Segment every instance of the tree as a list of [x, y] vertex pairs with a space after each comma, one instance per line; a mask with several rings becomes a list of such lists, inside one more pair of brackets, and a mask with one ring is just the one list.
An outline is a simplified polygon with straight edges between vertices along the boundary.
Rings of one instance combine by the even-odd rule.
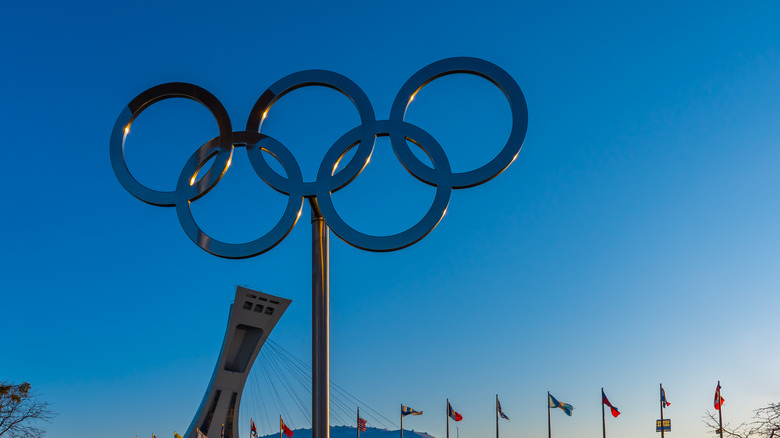
[[[723, 426], [723, 433], [724, 437], [737, 438], [780, 438], [780, 403], [770, 403], [769, 405], [755, 410], [752, 419], [731, 428], [728, 424]], [[718, 433], [719, 431], [719, 424], [717, 415], [707, 410], [703, 420], [707, 427]]]
[[55, 415], [49, 408], [49, 403], [38, 400], [32, 391], [29, 383], [16, 384], [5, 382], [0, 382], [0, 436], [10, 438], [24, 438], [41, 437], [46, 432], [36, 425], [41, 422], [47, 422]]

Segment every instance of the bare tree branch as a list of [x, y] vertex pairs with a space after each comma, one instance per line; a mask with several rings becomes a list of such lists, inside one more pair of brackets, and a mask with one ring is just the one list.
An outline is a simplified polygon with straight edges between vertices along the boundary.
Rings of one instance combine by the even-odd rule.
[[[734, 427], [732, 427], [728, 424], [723, 426], [723, 431], [724, 437], [727, 436], [731, 438], [751, 438], [751, 432], [747, 427], [745, 422]], [[719, 433], [720, 429], [718, 416], [714, 413], [707, 410], [702, 418], [706, 426], [711, 429], [716, 433]]]
[[0, 381], [0, 436], [11, 438], [23, 438], [42, 437], [46, 431], [40, 427], [35, 427], [41, 422], [46, 422], [52, 419], [54, 414], [49, 408], [49, 403], [38, 400], [32, 391], [30, 383], [14, 384]]
[[[770, 403], [769, 405], [755, 410], [752, 419], [733, 427], [728, 424], [723, 425], [723, 433], [730, 438], [772, 438], [776, 436], [780, 437], [780, 403]], [[720, 428], [718, 418], [716, 414], [708, 410], [702, 418], [707, 427], [718, 434]]]

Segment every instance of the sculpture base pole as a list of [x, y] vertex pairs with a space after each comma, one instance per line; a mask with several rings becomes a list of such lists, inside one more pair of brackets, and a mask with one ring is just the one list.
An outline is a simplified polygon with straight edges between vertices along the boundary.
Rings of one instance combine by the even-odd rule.
[[329, 229], [316, 204], [316, 200], [312, 200], [312, 349], [312, 438], [329, 438], [329, 271]]

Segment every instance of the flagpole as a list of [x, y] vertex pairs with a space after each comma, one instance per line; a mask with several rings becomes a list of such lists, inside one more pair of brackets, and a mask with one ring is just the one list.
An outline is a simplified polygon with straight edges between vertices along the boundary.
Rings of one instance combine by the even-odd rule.
[[605, 412], [604, 401], [604, 397], [603, 386], [601, 389], [602, 395], [602, 399], [601, 403], [602, 407], [602, 424], [603, 434], [603, 438], [606, 438], [605, 421]]
[[446, 427], [446, 438], [449, 438], [449, 412], [450, 406], [448, 398], [447, 400], [446, 419], [447, 422]]
[[720, 399], [721, 399], [720, 388], [720, 381], [718, 381], [718, 398], [719, 410], [718, 408], [719, 414], [720, 435], [720, 438], [723, 438], [723, 434], [722, 415], [722, 406], [723, 404]]
[[665, 434], [664, 429], [664, 419], [663, 415], [664, 409], [664, 398], [662, 397], [663, 393], [663, 391], [662, 384], [659, 384], [659, 394], [660, 406], [661, 428], [661, 438], [664, 438]]
[[400, 419], [401, 425], [400, 438], [403, 438], [403, 419], [404, 415], [403, 410], [403, 404], [401, 404], [401, 412]]
[[279, 438], [282, 438], [282, 417], [280, 414], [280, 427]]
[[496, 393], [496, 438], [499, 438], [499, 421], [498, 406], [499, 400], [498, 401], [498, 396]]
[[357, 420], [356, 418], [357, 426], [357, 438], [360, 438], [360, 424], [359, 405], [357, 408]]
[[548, 438], [551, 438], [551, 430], [550, 411], [550, 394], [548, 390], [547, 408], [548, 406]]

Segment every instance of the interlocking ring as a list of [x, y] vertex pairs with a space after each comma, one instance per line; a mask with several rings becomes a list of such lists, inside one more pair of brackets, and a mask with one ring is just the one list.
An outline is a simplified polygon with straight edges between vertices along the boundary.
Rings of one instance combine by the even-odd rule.
[[[377, 121], [371, 104], [364, 92], [348, 78], [330, 71], [312, 70], [291, 74], [276, 82], [261, 95], [249, 115], [245, 131], [233, 132], [226, 110], [212, 94], [197, 86], [184, 83], [167, 83], [146, 90], [130, 102], [117, 119], [110, 140], [111, 163], [118, 180], [129, 192], [142, 201], [159, 206], [175, 206], [180, 223], [190, 239], [209, 253], [226, 258], [244, 258], [259, 255], [273, 248], [289, 234], [300, 216], [305, 197], [317, 204], [319, 212], [335, 235], [353, 246], [370, 251], [390, 251], [404, 248], [419, 241], [432, 231], [446, 212], [452, 190], [473, 187], [488, 181], [504, 171], [518, 155], [527, 131], [528, 118], [526, 101], [520, 88], [510, 75], [494, 64], [475, 58], [459, 57], [438, 61], [418, 71], [401, 88], [393, 102], [389, 119]], [[423, 129], [404, 121], [405, 113], [415, 94], [432, 81], [440, 77], [459, 73], [477, 75], [490, 81], [503, 92], [510, 106], [512, 126], [508, 140], [496, 157], [479, 168], [464, 172], [453, 172], [446, 154], [438, 142]], [[134, 178], [127, 167], [124, 155], [124, 143], [132, 123], [143, 110], [156, 102], [175, 97], [191, 99], [204, 105], [216, 119], [220, 134], [198, 148], [182, 169], [174, 191], [159, 191], [148, 188]], [[338, 214], [333, 204], [332, 194], [346, 186], [362, 172], [371, 157], [376, 137], [389, 136], [394, 153], [406, 170], [417, 179], [436, 188], [436, 194], [429, 210], [417, 224], [395, 235], [375, 236], [362, 233], [349, 226]], [[327, 150], [314, 182], [304, 182], [300, 167], [289, 149], [273, 138], [261, 133], [262, 123], [269, 109], [286, 94], [296, 89], [310, 86], [322, 86], [332, 88], [350, 99], [359, 113], [361, 124], [343, 135]], [[252, 241], [236, 244], [222, 242], [207, 235], [194, 220], [190, 204], [213, 189], [228, 169], [235, 147], [243, 147], [256, 174], [269, 186], [288, 197], [288, 203], [280, 221], [266, 234]], [[433, 168], [420, 161], [410, 149], [408, 142], [412, 142], [428, 155]], [[283, 166], [285, 177], [268, 166], [263, 151], [271, 155]], [[347, 164], [341, 168], [338, 164], [354, 148], [358, 148]], [[205, 174], [198, 178], [202, 167], [213, 158], [213, 162]]]

